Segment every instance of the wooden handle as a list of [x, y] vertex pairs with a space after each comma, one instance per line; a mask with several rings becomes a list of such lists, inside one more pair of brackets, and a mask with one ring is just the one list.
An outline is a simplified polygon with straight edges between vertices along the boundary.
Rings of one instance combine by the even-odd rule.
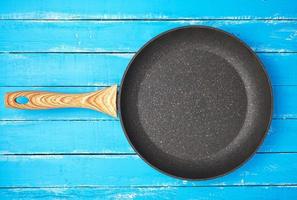
[[[65, 108], [86, 108], [91, 109], [105, 113], [114, 117], [117, 117], [116, 106], [117, 86], [115, 85], [99, 91], [89, 93], [79, 94], [66, 94], [49, 92], [39, 91], [21, 91], [6, 93], [5, 99], [5, 103], [6, 107], [11, 108], [24, 109], [33, 110], [42, 109]], [[22, 104], [18, 103], [16, 99], [19, 97], [24, 97], [28, 99], [28, 103]]]

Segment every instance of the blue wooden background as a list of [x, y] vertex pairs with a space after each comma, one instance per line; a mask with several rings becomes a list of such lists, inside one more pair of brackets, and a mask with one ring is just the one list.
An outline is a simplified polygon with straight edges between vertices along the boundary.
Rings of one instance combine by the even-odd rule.
[[4, 108], [4, 103], [0, 104], [0, 199], [29, 199], [36, 198], [51, 199], [55, 198], [92, 199], [220, 199], [297, 199], [297, 193], [297, 2], [293, 0], [248, 0], [244, 1], [230, 0], [197, 1], [195, 0], [165, 1], [155, 0], [100, 0], [45, 0], [41, 1], [27, 0], [0, 1], [0, 97], [1, 103], [6, 92], [18, 90], [43, 90], [67, 92], [84, 92], [93, 91], [114, 84], [118, 84], [129, 61], [136, 51], [147, 41], [159, 33], [175, 27], [195, 24], [213, 26], [235, 34], [251, 46], [264, 63], [272, 82], [275, 101], [272, 125], [264, 143], [253, 158], [238, 170], [226, 176], [212, 180], [195, 182], [178, 180], [164, 175], [152, 169], [139, 158], [126, 141], [118, 120], [90, 110], [72, 109], [41, 111], [23, 111]]

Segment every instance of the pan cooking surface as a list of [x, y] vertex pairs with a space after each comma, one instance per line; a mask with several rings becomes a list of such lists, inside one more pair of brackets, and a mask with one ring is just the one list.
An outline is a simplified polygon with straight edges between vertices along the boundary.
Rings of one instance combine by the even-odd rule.
[[[207, 157], [219, 151], [227, 146], [238, 134], [244, 121], [246, 112], [247, 102], [246, 94], [243, 83], [239, 75], [229, 63], [221, 57], [207, 51], [187, 50], [184, 52], [171, 52], [157, 60], [157, 67], [147, 68], [146, 74], [141, 83], [145, 87], [140, 87], [138, 92], [137, 107], [138, 113], [141, 113], [139, 121], [149, 140], [153, 142], [157, 148], [174, 158], [183, 159], [191, 162], [196, 160], [196, 156], [203, 157]], [[173, 54], [180, 54], [173, 59], [169, 56]], [[167, 63], [165, 66], [161, 63]], [[170, 73], [171, 70], [174, 74]]]
[[123, 80], [121, 89], [119, 106], [121, 113], [121, 119], [123, 127], [130, 142], [135, 149], [145, 160], [156, 168], [171, 175], [183, 178], [196, 179], [211, 178], [225, 173], [235, 168], [252, 155], [261, 142], [268, 128], [271, 116], [271, 91], [268, 79], [260, 63], [253, 53], [237, 39], [221, 31], [215, 29], [202, 27], [187, 27], [168, 32], [154, 39], [137, 54], [130, 64]]

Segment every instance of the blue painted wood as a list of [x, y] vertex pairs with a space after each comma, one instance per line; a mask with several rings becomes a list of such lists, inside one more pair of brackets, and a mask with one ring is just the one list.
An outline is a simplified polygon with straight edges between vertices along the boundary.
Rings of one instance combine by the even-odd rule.
[[[105, 154], [114, 153], [118, 154], [129, 153], [135, 153], [130, 145], [129, 145], [118, 121], [0, 121], [0, 131], [1, 135], [0, 140], [0, 154], [83, 154], [90, 153]], [[258, 151], [259, 152], [297, 152], [297, 147], [296, 143], [297, 139], [297, 120], [273, 120], [272, 124], [264, 143]]]
[[[0, 120], [115, 120], [115, 119], [99, 112], [91, 110], [85, 109], [65, 109], [43, 110], [21, 110], [5, 108], [4, 104], [0, 104]], [[288, 119], [289, 118], [297, 118], [297, 108], [296, 104], [297, 98], [297, 86], [273, 86], [274, 104], [274, 112], [273, 117], [276, 118]], [[4, 97], [5, 93], [14, 91], [23, 90], [35, 90], [59, 92], [70, 93], [79, 93], [95, 91], [103, 88], [101, 87], [4, 87], [0, 88], [0, 102], [4, 102]]]
[[[215, 180], [198, 182], [182, 181], [162, 175], [149, 167], [135, 155], [107, 155], [109, 153], [134, 153], [122, 134], [118, 121], [93, 111], [78, 109], [43, 111], [31, 111], [9, 110], [0, 105], [0, 171], [0, 187], [15, 187], [24, 186], [44, 188], [0, 188], [0, 199], [30, 199], [37, 197], [52, 199], [57, 198], [93, 199], [99, 197], [126, 199], [162, 198], [167, 199], [181, 198], [228, 199], [234, 198], [247, 199], [296, 199], [297, 193], [296, 184], [296, 126], [297, 109], [296, 105], [297, 95], [296, 79], [297, 25], [297, 5], [294, 0], [287, 0], [280, 2], [276, 0], [265, 1], [255, 0], [240, 2], [234, 0], [205, 2], [192, 0], [171, 2], [154, 0], [142, 1], [105, 0], [101, 1], [89, 0], [64, 0], [24, 1], [0, 1], [0, 19], [9, 19], [0, 21], [0, 102], [3, 102], [3, 96], [6, 91], [29, 89], [37, 89], [67, 92], [85, 92], [101, 88], [93, 86], [108, 86], [119, 81], [132, 55], [147, 41], [161, 32], [175, 27], [196, 24], [214, 26], [233, 33], [246, 42], [256, 51], [263, 61], [274, 85], [275, 106], [274, 119], [268, 136], [255, 157], [240, 169], [229, 175]], [[23, 153], [36, 154], [31, 156], [5, 156], [4, 153]], [[76, 153], [100, 153], [105, 155], [73, 155]], [[98, 52], [119, 52], [115, 54], [98, 54]], [[48, 155], [58, 153], [70, 154], [58, 156]], [[68, 51], [72, 54], [60, 54]], [[33, 86], [51, 86], [37, 88]], [[47, 155], [35, 155], [42, 152]], [[270, 52], [287, 52], [282, 54]], [[8, 52], [19, 52], [14, 55]], [[150, 186], [142, 188], [134, 186]], [[188, 187], [193, 185], [202, 187]]]
[[297, 162], [293, 162], [297, 160], [297, 154], [292, 153], [290, 154], [257, 154], [248, 162], [239, 169], [225, 176], [216, 179], [204, 181], [186, 181], [172, 178], [157, 171], [149, 166], [136, 155], [116, 155], [118, 156], [100, 155], [92, 156], [88, 155], [78, 156], [79, 155], [65, 156], [60, 155], [42, 156], [37, 155], [33, 156], [0, 156], [0, 170], [1, 178], [0, 187], [27, 187], [70, 186], [159, 186], [214, 186], [237, 185], [280, 185], [297, 184], [296, 174]]
[[157, 1], [159, 0], [149, 0], [143, 1], [131, 0], [127, 2], [123, 0], [102, 0], [98, 1], [94, 0], [64, 0], [62, 4], [60, 0], [45, 0], [38, 2], [31, 0], [22, 1], [16, 0], [0, 1], [0, 18], [5, 19], [91, 19], [149, 19], [190, 18], [207, 19], [211, 18], [250, 19], [266, 18], [281, 19], [286, 18], [297, 19], [297, 8], [295, 0], [285, 0], [280, 2], [276, 0], [265, 1], [257, 0], [244, 1], [228, 0], [222, 1], [218, 0], [208, 1], [197, 1], [193, 0], [179, 1], [173, 3], [169, 0]]
[[128, 143], [121, 128], [119, 121], [16, 121], [2, 121], [0, 124], [0, 130], [1, 134], [0, 141], [0, 154], [12, 154], [16, 153], [21, 154], [29, 154], [44, 153], [46, 154], [61, 153], [134, 153], [131, 147]]
[[278, 21], [270, 20], [243, 20], [239, 21], [231, 20], [174, 21], [57, 21], [34, 21], [2, 20], [0, 23], [1, 30], [0, 35], [0, 52], [135, 52], [149, 40], [160, 33], [173, 28], [189, 25], [205, 25], [219, 28], [234, 34], [251, 46], [255, 51], [274, 52], [297, 52], [297, 36], [296, 32], [297, 26], [297, 21], [287, 20]]
[[[0, 61], [1, 65], [0, 72], [0, 86], [107, 86], [115, 84], [119, 85], [123, 74], [129, 62], [134, 54], [42, 54], [38, 54], [0, 54]], [[297, 85], [297, 53], [258, 53], [270, 77], [273, 85]]]
[[240, 187], [158, 187], [160, 188], [152, 187], [147, 187], [143, 188], [139, 187], [109, 188], [42, 188], [26, 188], [4, 189], [0, 189], [0, 195], [2, 200], [7, 200], [22, 199], [26, 200], [37, 199], [49, 200], [54, 199], [103, 199], [110, 200], [119, 199], [123, 200], [162, 199], [176, 199], [180, 200], [185, 199], [194, 199], [213, 200], [211, 199], [226, 200], [234, 199], [247, 200], [256, 199], [267, 200], [296, 199], [297, 195], [297, 186], [252, 186], [246, 187], [242, 186]]
[[0, 61], [1, 65], [0, 70], [0, 86], [107, 86], [115, 84], [119, 84], [123, 74], [130, 60], [134, 54], [0, 54]]
[[272, 120], [271, 126], [269, 130], [268, 134], [258, 152], [296, 152], [297, 148], [296, 141], [295, 137], [297, 137], [297, 121], [295, 120]]
[[289, 86], [293, 85], [297, 85], [297, 55], [296, 53], [292, 54], [274, 54], [270, 53], [268, 54], [262, 53], [258, 54], [258, 55], [264, 65], [265, 68], [270, 78], [272, 84], [275, 85], [285, 85]]

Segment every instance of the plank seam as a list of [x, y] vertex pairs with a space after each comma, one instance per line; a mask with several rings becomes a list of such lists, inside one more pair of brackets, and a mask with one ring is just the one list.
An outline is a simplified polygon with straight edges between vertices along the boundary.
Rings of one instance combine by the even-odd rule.
[[[133, 51], [129, 52], [131, 51], [76, 51], [64, 52], [54, 51], [50, 52], [46, 51], [1, 51], [0, 54], [125, 54], [129, 55], [130, 54], [134, 54], [138, 52]], [[281, 50], [279, 51], [253, 51], [256, 53], [260, 53], [283, 54], [292, 54], [297, 53], [297, 51], [287, 51]]]
[[116, 18], [118, 19], [110, 18], [106, 19], [100, 18], [68, 18], [70, 19], [64, 18], [57, 19], [45, 18], [1, 18], [0, 21], [47, 21], [51, 22], [68, 21], [73, 21], [77, 22], [82, 21], [94, 21], [115, 22], [124, 21], [122, 22], [129, 21], [150, 21], [154, 22], [157, 21], [174, 22], [187, 21], [297, 21], [297, 18], [243, 18], [245, 17], [239, 18], [234, 18], [236, 17], [232, 18]]
[[122, 156], [120, 155], [127, 156], [135, 156], [138, 154], [134, 153], [35, 153], [27, 153], [29, 154], [23, 153], [3, 153], [5, 154], [0, 154], [0, 155], [5, 156], [22, 156], [26, 157], [27, 156]]
[[[44, 156], [44, 157], [51, 156], [99, 156], [97, 157], [104, 156], [125, 156], [138, 157], [138, 154], [134, 153], [35, 153], [37, 154], [31, 153], [26, 154], [22, 153], [8, 153], [4, 154], [0, 154], [0, 156], [15, 157], [32, 157], [37, 156], [35, 157]], [[297, 154], [297, 152], [262, 152], [260, 151], [255, 153], [260, 155], [263, 154], [277, 155], [275, 154], [282, 154], [286, 155], [291, 154]]]
[[36, 119], [32, 120], [28, 119], [29, 120], [19, 119], [21, 120], [15, 119], [0, 119], [0, 122], [38, 122], [42, 121], [49, 122], [47, 121], [51, 122], [49, 121], [57, 122], [55, 121], [62, 122], [82, 122], [86, 121], [91, 122], [108, 121], [119, 121], [119, 119], [111, 118], [109, 119]]
[[224, 187], [228, 188], [229, 187], [297, 187], [297, 184], [248, 184], [244, 185], [244, 184], [224, 185], [216, 184], [218, 185], [210, 185], [184, 186], [180, 186], [170, 185], [166, 186], [142, 185], [121, 186], [98, 186], [90, 185], [66, 186], [55, 186], [41, 187], [35, 186], [37, 187], [27, 186], [14, 186], [0, 187], [0, 190], [13, 189], [56, 189], [60, 188], [67, 189], [113, 189], [133, 188], [137, 189], [137, 188], [141, 189], [150, 188], [157, 188], [155, 189], [161, 188], [159, 189], [166, 188], [202, 188], [212, 187], [210, 188]]
[[[133, 55], [138, 52], [136, 51], [106, 51], [102, 52], [98, 51], [93, 52], [91, 51], [82, 51], [76, 52], [78, 51], [70, 52], [53, 52], [55, 51], [50, 52], [44, 51], [45, 52], [35, 51], [23, 51], [0, 51], [0, 54], [101, 54], [106, 55], [111, 54], [109, 55], [117, 54], [115, 55], [121, 54], [125, 54], [123, 55], [129, 54]], [[255, 53], [262, 54], [297, 54], [297, 51], [255, 51]]]

